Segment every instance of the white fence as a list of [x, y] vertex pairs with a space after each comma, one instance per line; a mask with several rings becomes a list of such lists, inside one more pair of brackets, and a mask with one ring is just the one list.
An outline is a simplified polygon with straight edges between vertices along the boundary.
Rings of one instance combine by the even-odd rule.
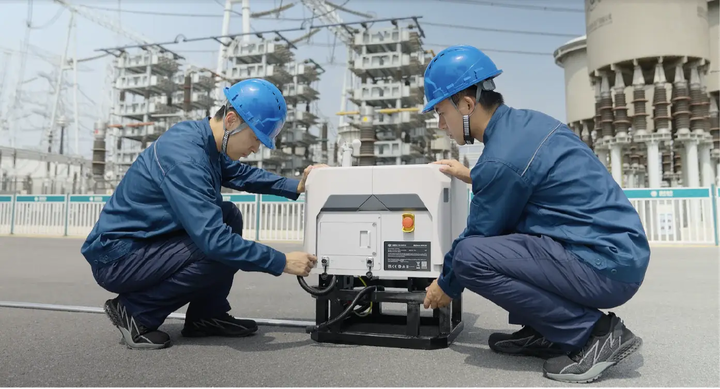
[[[720, 191], [714, 188], [703, 188], [626, 189], [625, 192], [640, 216], [651, 243], [682, 244], [709, 244], [718, 245], [719, 236], [718, 227], [720, 223], [718, 211], [720, 207]], [[90, 232], [109, 196], [79, 195], [30, 195], [0, 196], [0, 235], [71, 236], [84, 237]], [[250, 240], [267, 241], [303, 241], [304, 198], [294, 201], [275, 196], [242, 193], [223, 196], [226, 201], [231, 201], [239, 207], [243, 215], [244, 223], [243, 237]]]

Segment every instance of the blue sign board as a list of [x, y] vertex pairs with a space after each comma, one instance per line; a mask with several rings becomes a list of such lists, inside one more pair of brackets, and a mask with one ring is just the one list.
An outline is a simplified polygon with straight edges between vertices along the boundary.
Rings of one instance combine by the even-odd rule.
[[70, 202], [77, 203], [102, 203], [106, 202], [110, 199], [111, 195], [70, 195]]
[[711, 195], [709, 188], [663, 188], [661, 189], [624, 189], [626, 196], [630, 199], [662, 199], [685, 198], [709, 198]]
[[35, 203], [46, 203], [44, 202], [53, 203], [61, 203], [66, 201], [66, 196], [62, 195], [24, 195], [20, 196], [17, 196], [16, 199], [17, 202]]
[[223, 201], [229, 201], [234, 203], [245, 202], [255, 202], [257, 197], [253, 194], [234, 194], [232, 195], [223, 195]]
[[1, 196], [0, 197], [0, 203], [12, 202], [12, 196], [3, 195]]
[[292, 200], [281, 196], [269, 195], [262, 195], [261, 197], [261, 201], [263, 202], [267, 202], [271, 203], [276, 202], [300, 202], [304, 201], [304, 196], [302, 193], [301, 196], [297, 199], [299, 200]]

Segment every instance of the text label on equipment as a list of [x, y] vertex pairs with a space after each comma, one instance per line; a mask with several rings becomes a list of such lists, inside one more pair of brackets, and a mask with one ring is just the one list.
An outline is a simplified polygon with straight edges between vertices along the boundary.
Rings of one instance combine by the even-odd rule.
[[429, 267], [431, 260], [431, 242], [416, 242], [394, 241], [386, 241], [384, 244], [384, 270], [389, 271], [430, 271]]

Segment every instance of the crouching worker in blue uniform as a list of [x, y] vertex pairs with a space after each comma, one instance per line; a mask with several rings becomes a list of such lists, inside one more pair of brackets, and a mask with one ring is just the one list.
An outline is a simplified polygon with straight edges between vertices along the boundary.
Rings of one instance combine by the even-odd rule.
[[643, 281], [649, 261], [650, 249], [640, 218], [621, 189], [595, 154], [562, 122], [539, 112], [512, 108], [504, 104], [502, 95], [495, 91], [494, 78], [502, 73], [485, 54], [473, 47], [455, 46], [443, 50], [428, 64], [424, 80], [427, 102], [425, 112], [436, 111], [440, 124], [460, 145], [471, 144], [476, 139], [484, 143], [484, 151], [471, 171], [456, 161], [439, 161], [444, 171], [471, 184], [473, 196], [466, 228], [446, 255], [442, 275], [426, 290], [425, 308], [445, 307], [465, 289], [481, 295], [509, 312], [509, 323], [524, 327], [513, 334], [493, 333], [489, 339], [489, 348], [501, 353], [537, 356], [546, 359], [543, 370], [546, 377], [560, 381], [589, 382], [639, 348], [642, 342], [615, 314], [599, 311], [620, 306], [633, 297]]
[[261, 144], [270, 149], [275, 149], [275, 139], [286, 121], [286, 103], [278, 88], [263, 79], [244, 80], [224, 90], [228, 103], [211, 118], [195, 121], [185, 121], [173, 126], [139, 156], [118, 185], [81, 249], [82, 253], [91, 266], [93, 276], [101, 287], [119, 296], [106, 302], [104, 308], [111, 321], [120, 331], [126, 345], [131, 348], [155, 349], [167, 347], [171, 344], [169, 335], [157, 329], [171, 313], [189, 303], [182, 335], [189, 337], [212, 336], [245, 336], [253, 334], [258, 328], [254, 321], [237, 319], [229, 314], [230, 308], [227, 298], [237, 271], [260, 272], [278, 276], [284, 273], [306, 277], [317, 261], [313, 255], [303, 252], [283, 253], [266, 245], [242, 239], [243, 219], [238, 207], [222, 200], [221, 187], [262, 194], [273, 194], [296, 200], [304, 189], [305, 180], [313, 166], [306, 168], [301, 180], [285, 178], [241, 163], [236, 160], [258, 151]]

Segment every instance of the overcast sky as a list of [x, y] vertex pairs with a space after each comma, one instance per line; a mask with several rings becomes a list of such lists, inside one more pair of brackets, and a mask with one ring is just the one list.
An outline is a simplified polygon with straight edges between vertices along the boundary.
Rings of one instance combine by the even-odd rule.
[[[480, 0], [333, 0], [337, 4], [356, 11], [373, 14], [375, 18], [425, 16], [419, 21], [426, 35], [424, 43], [436, 52], [449, 45], [468, 44], [484, 49], [505, 73], [495, 81], [510, 106], [543, 111], [565, 121], [564, 72], [554, 63], [552, 52], [568, 40], [585, 33], [583, 0], [544, 0], [542, 9], [534, 0], [508, 0], [488, 2], [495, 5], [482, 5]], [[23, 78], [22, 102], [14, 117], [8, 113], [17, 84], [21, 49], [25, 35], [29, 0], [6, 0], [0, 2], [0, 119], [9, 118], [16, 124], [16, 147], [33, 148], [38, 146], [42, 131], [49, 121], [53, 86], [48, 82], [53, 72], [52, 61], [59, 62], [65, 46], [70, 12], [51, 0], [32, 0], [30, 49]], [[221, 32], [224, 0], [83, 0], [67, 0], [72, 4], [89, 6], [88, 10], [112, 20], [125, 29], [159, 42], [172, 41], [180, 34], [188, 38], [217, 35]], [[336, 127], [345, 58], [345, 47], [327, 30], [317, 34], [295, 52], [297, 59], [312, 58], [327, 69], [320, 82], [321, 99], [319, 105], [321, 116], [329, 118], [332, 130]], [[93, 120], [97, 119], [106, 90], [105, 74], [108, 58], [82, 63], [79, 71], [80, 145], [82, 155], [91, 156]], [[77, 18], [77, 57], [86, 58], [98, 55], [97, 49], [135, 43], [83, 17]], [[250, 20], [253, 31], [300, 27], [304, 19], [313, 15], [296, 0], [250, 0], [251, 12], [258, 12], [294, 2], [298, 4], [279, 15], [282, 21], [271, 17]], [[216, 68], [218, 43], [210, 41], [166, 46], [198, 65]], [[242, 32], [241, 6], [238, 2], [231, 20], [230, 33]], [[72, 93], [63, 97], [66, 117], [72, 122]], [[343, 21], [358, 21], [360, 17], [341, 11]], [[291, 39], [305, 34], [299, 31], [284, 33]], [[534, 32], [529, 34], [487, 30], [493, 29]], [[1, 134], [1, 145], [8, 145], [8, 134]], [[66, 72], [66, 80], [72, 83], [72, 72]], [[70, 139], [69, 146], [72, 151], [74, 141]], [[72, 38], [69, 55], [73, 55]], [[437, 24], [460, 26], [452, 28]]]

